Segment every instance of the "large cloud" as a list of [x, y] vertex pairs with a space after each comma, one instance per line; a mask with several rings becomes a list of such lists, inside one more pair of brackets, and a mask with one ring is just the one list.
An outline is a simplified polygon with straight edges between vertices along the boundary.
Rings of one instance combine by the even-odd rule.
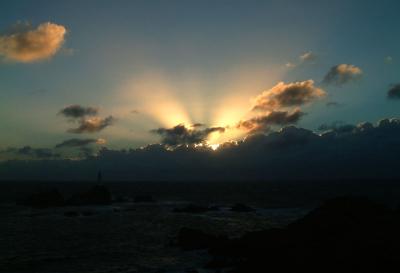
[[363, 73], [361, 69], [359, 67], [349, 64], [341, 64], [339, 65], [333, 66], [326, 75], [323, 80], [324, 85], [325, 84], [333, 84], [339, 86], [341, 86], [347, 83], [360, 79]]
[[270, 125], [283, 125], [294, 124], [298, 122], [305, 113], [298, 109], [291, 112], [287, 111], [272, 111], [267, 114], [255, 117], [244, 121], [240, 121], [237, 126], [240, 129], [244, 129], [251, 132], [266, 132], [270, 130]]
[[400, 99], [400, 84], [396, 84], [394, 85], [389, 89], [388, 94], [387, 93], [389, 99]]
[[213, 133], [216, 132], [222, 133], [225, 132], [225, 128], [221, 127], [212, 127], [201, 129], [196, 129], [203, 126], [199, 124], [194, 124], [197, 126], [192, 126], [192, 128], [187, 128], [185, 125], [181, 124], [171, 128], [159, 128], [151, 131], [161, 137], [161, 143], [165, 145], [171, 146], [184, 145], [190, 145], [197, 144], [205, 142], [208, 136]]
[[0, 164], [0, 178], [5, 179], [55, 179], [59, 177], [66, 179], [90, 179], [95, 176], [99, 168], [111, 179], [118, 180], [128, 179], [133, 180], [228, 180], [265, 181], [273, 179], [328, 179], [400, 179], [400, 174], [398, 170], [398, 157], [400, 153], [400, 119], [383, 119], [376, 124], [366, 123], [349, 126], [345, 129], [339, 125], [321, 134], [305, 129], [290, 126], [266, 135], [262, 134], [249, 136], [245, 140], [221, 145], [219, 149], [214, 151], [206, 146], [195, 148], [191, 146], [182, 145], [173, 150], [160, 144], [149, 145], [140, 149], [120, 150], [101, 149], [97, 157], [91, 157], [85, 160], [21, 161], [11, 161]]
[[270, 89], [265, 91], [255, 99], [255, 104], [252, 110], [256, 110], [269, 111], [276, 110], [285, 107], [290, 107], [303, 105], [314, 101], [322, 97], [327, 93], [323, 90], [314, 86], [314, 80], [307, 80], [307, 81], [288, 83], [281, 82], [276, 85]]
[[66, 131], [73, 133], [79, 134], [84, 133], [91, 133], [98, 132], [115, 123], [116, 119], [111, 115], [107, 117], [103, 118], [97, 116], [99, 112], [98, 108], [89, 106], [87, 107], [79, 105], [72, 105], [65, 107], [59, 111], [59, 114], [69, 118], [69, 121], [72, 122], [78, 123], [78, 128], [71, 128]]
[[28, 26], [9, 34], [0, 36], [0, 55], [9, 60], [27, 63], [47, 59], [55, 55], [62, 46], [65, 40], [65, 35], [67, 31], [64, 26], [48, 22], [40, 24], [36, 29]]

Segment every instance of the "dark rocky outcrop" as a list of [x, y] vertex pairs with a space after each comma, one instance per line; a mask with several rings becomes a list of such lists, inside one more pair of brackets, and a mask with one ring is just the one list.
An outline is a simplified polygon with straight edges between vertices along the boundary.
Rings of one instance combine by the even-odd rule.
[[[302, 218], [282, 229], [272, 229], [248, 233], [237, 239], [212, 241], [210, 235], [186, 231], [186, 245], [208, 248], [210, 253], [214, 258], [207, 266], [216, 268], [227, 267], [234, 268], [232, 273], [291, 272], [323, 272], [332, 273], [336, 272], [349, 273], [356, 273], [399, 272], [400, 268], [398, 261], [400, 254], [400, 215], [395, 211], [364, 198], [345, 197], [329, 200]], [[209, 241], [216, 243], [200, 243]]]
[[173, 212], [180, 213], [189, 213], [196, 214], [205, 213], [211, 211], [216, 211], [220, 209], [216, 206], [202, 206], [193, 204], [189, 204], [189, 205], [182, 207], [178, 208], [174, 208]]
[[189, 228], [183, 227], [179, 232], [177, 236], [177, 240], [176, 244], [180, 247], [185, 250], [191, 250], [208, 248], [215, 247], [223, 242], [228, 241], [227, 237], [224, 237], [208, 234], [200, 230]]
[[239, 203], [236, 204], [235, 204], [231, 207], [231, 211], [236, 212], [254, 212], [255, 210], [255, 209], [247, 205]]

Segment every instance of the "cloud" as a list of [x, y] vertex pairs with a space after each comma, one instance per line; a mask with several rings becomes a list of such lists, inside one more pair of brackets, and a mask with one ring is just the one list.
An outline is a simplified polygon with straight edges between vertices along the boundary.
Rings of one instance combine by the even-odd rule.
[[324, 85], [325, 84], [331, 84], [339, 86], [341, 86], [347, 83], [360, 79], [363, 73], [361, 69], [359, 67], [349, 64], [341, 64], [339, 65], [333, 66], [326, 75], [323, 80]]
[[109, 126], [113, 125], [116, 120], [113, 116], [109, 116], [105, 118], [95, 117], [93, 117], [79, 120], [79, 126], [76, 128], [72, 128], [67, 130], [68, 132], [77, 134], [86, 133], [93, 133], [98, 132], [104, 129]]
[[293, 69], [297, 67], [300, 67], [304, 65], [311, 64], [315, 64], [318, 57], [316, 54], [311, 51], [308, 51], [298, 57], [299, 61], [294, 63], [293, 62], [289, 62], [284, 65], [289, 69]]
[[324, 90], [314, 86], [314, 80], [307, 80], [307, 81], [288, 83], [280, 82], [276, 85], [270, 89], [265, 91], [255, 99], [255, 104], [252, 110], [270, 111], [286, 107], [300, 106], [314, 101], [322, 97], [326, 94]]
[[240, 121], [237, 126], [237, 128], [246, 130], [252, 132], [265, 132], [270, 131], [271, 125], [282, 125], [295, 124], [306, 114], [299, 109], [295, 109], [295, 110], [291, 112], [285, 111], [273, 111], [268, 113], [268, 114], [252, 118], [244, 121]]
[[73, 138], [64, 141], [56, 145], [55, 148], [74, 147], [81, 147], [86, 146], [90, 144], [97, 144], [102, 145], [106, 143], [106, 140], [101, 138], [97, 139], [90, 139], [92, 138], [84, 139]]
[[400, 99], [400, 83], [398, 84], [396, 84], [391, 87], [388, 92], [387, 95], [389, 99]]
[[[310, 130], [291, 126], [265, 134], [254, 134], [242, 140], [223, 144], [215, 151], [206, 146], [196, 148], [192, 145], [182, 145], [172, 150], [162, 144], [154, 144], [138, 149], [122, 150], [100, 149], [97, 156], [82, 160], [17, 160], [0, 163], [0, 178], [5, 179], [55, 179], [59, 178], [80, 180], [93, 178], [101, 165], [102, 172], [111, 180], [160, 180], [181, 181], [221, 180], [264, 181], [274, 179], [293, 179], [297, 180], [308, 179], [318, 180], [347, 179], [399, 179], [398, 164], [398, 157], [400, 153], [400, 119], [395, 118], [381, 120], [375, 124], [366, 122], [355, 125], [347, 124], [347, 130], [340, 125], [325, 132], [318, 134]], [[185, 132], [185, 128], [175, 129]], [[23, 149], [23, 154], [30, 149]], [[376, 142], [380, 145], [370, 145]]]
[[387, 56], [384, 58], [384, 62], [387, 64], [391, 64], [393, 62], [393, 58], [391, 56]]
[[67, 31], [64, 26], [49, 22], [38, 25], [35, 29], [29, 25], [17, 28], [15, 31], [5, 35], [0, 35], [0, 56], [3, 56], [5, 59], [13, 61], [27, 63], [39, 61], [50, 58], [56, 54], [62, 46], [65, 40], [65, 36]]
[[111, 115], [105, 118], [102, 118], [97, 116], [99, 112], [98, 108], [92, 107], [86, 107], [79, 105], [70, 105], [60, 110], [58, 114], [70, 118], [70, 122], [78, 123], [79, 127], [75, 128], [68, 129], [67, 132], [72, 133], [78, 134], [85, 133], [91, 133], [98, 132], [115, 123], [116, 119]]
[[35, 159], [50, 159], [59, 158], [60, 156], [59, 154], [55, 153], [50, 149], [44, 148], [34, 148], [30, 146], [24, 146], [20, 148], [9, 148], [0, 152], [3, 154], [8, 154], [27, 157]]
[[220, 127], [211, 127], [203, 129], [198, 129], [195, 127], [188, 128], [181, 124], [171, 128], [159, 128], [151, 131], [161, 137], [161, 143], [168, 146], [191, 145], [204, 143], [209, 135], [215, 132], [224, 133], [226, 128]]
[[342, 105], [341, 103], [333, 101], [329, 101], [331, 102], [327, 102], [326, 105], [326, 106], [331, 107], [338, 107]]
[[86, 107], [79, 105], [75, 104], [75, 105], [66, 106], [66, 107], [60, 110], [59, 114], [63, 115], [66, 117], [75, 119], [78, 118], [83, 118], [87, 116], [94, 116], [98, 115], [98, 108], [92, 107]]
[[303, 63], [314, 63], [317, 59], [317, 55], [310, 51], [309, 51], [305, 53], [300, 56], [299, 58], [302, 64]]
[[138, 114], [141, 112], [135, 109], [133, 110], [131, 110], [130, 113], [133, 114]]

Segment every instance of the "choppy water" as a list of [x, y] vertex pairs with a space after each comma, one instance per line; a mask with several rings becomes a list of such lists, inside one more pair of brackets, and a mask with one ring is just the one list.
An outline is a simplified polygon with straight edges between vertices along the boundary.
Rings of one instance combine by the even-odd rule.
[[[228, 207], [223, 206], [220, 210], [201, 214], [174, 213], [172, 209], [181, 206], [186, 202], [168, 202], [142, 204], [129, 203], [110, 206], [74, 207], [43, 209], [33, 209], [4, 204], [0, 207], [0, 272], [77, 273], [84, 272], [113, 273], [154, 272], [185, 272], [193, 268], [200, 272], [210, 272], [202, 268], [209, 258], [205, 251], [193, 251], [185, 252], [174, 246], [173, 241], [179, 229], [183, 227], [199, 228], [207, 232], [218, 234], [226, 234], [232, 237], [239, 236], [245, 232], [283, 225], [304, 214], [304, 209], [264, 209], [258, 208], [256, 212], [246, 213], [231, 212]], [[74, 212], [78, 216], [66, 217], [65, 212]]]

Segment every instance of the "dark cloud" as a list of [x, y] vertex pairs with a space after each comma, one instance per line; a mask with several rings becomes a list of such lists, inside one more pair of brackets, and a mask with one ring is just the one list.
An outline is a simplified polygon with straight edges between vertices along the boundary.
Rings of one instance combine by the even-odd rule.
[[86, 107], [79, 105], [70, 105], [60, 110], [59, 114], [69, 118], [71, 122], [78, 123], [79, 127], [75, 128], [68, 129], [67, 132], [79, 134], [84, 133], [93, 133], [98, 132], [115, 123], [116, 119], [111, 115], [107, 117], [103, 118], [97, 116], [99, 112], [97, 108], [93, 107]]
[[201, 129], [197, 129], [198, 126], [190, 128], [184, 127], [186, 126], [181, 124], [171, 128], [159, 128], [151, 131], [161, 137], [161, 143], [165, 145], [171, 146], [184, 145], [192, 145], [201, 143], [205, 142], [208, 136], [213, 133], [216, 132], [222, 133], [225, 132], [225, 128], [221, 127], [212, 127]]
[[113, 116], [109, 116], [105, 118], [96, 117], [88, 118], [79, 120], [79, 126], [76, 128], [72, 128], [67, 130], [68, 132], [77, 134], [86, 133], [93, 133], [98, 132], [104, 129], [109, 126], [113, 125], [116, 120]]
[[322, 131], [324, 132], [329, 131], [333, 131], [337, 133], [350, 133], [358, 127], [354, 126], [356, 125], [346, 124], [342, 121], [336, 121], [329, 124], [327, 123], [321, 124], [317, 129], [318, 131]]
[[[375, 124], [367, 122], [356, 125], [347, 125], [347, 130], [340, 125], [320, 135], [310, 130], [290, 126], [268, 134], [254, 134], [240, 141], [221, 144], [219, 149], [214, 151], [206, 146], [197, 149], [192, 145], [182, 145], [172, 150], [162, 144], [150, 145], [139, 149], [123, 150], [112, 150], [105, 148], [101, 149], [96, 157], [91, 156], [84, 160], [78, 160], [12, 161], [0, 163], [0, 178], [5, 179], [56, 179], [60, 177], [64, 179], [89, 179], [95, 176], [99, 168], [107, 175], [108, 179], [119, 180], [224, 180], [250, 180], [266, 181], [272, 179], [375, 179], [399, 179], [398, 162], [400, 151], [400, 119], [384, 119]], [[178, 127], [174, 129], [184, 135], [185, 128]], [[21, 153], [30, 153], [29, 148], [21, 149]]]
[[105, 140], [103, 139], [90, 139], [92, 138], [84, 139], [73, 138], [64, 141], [56, 145], [55, 148], [74, 147], [81, 147], [86, 146], [90, 144], [105, 144]]
[[244, 121], [240, 121], [237, 127], [240, 129], [244, 129], [251, 132], [264, 131], [264, 132], [269, 131], [272, 125], [283, 125], [294, 124], [298, 122], [305, 114], [305, 113], [298, 109], [291, 112], [285, 111], [273, 111], [265, 115], [260, 116], [249, 119]]
[[326, 75], [323, 80], [324, 85], [325, 84], [332, 84], [337, 86], [341, 86], [347, 83], [360, 79], [363, 73], [361, 69], [359, 67], [349, 64], [341, 64], [339, 65], [333, 66]]
[[314, 80], [307, 80], [307, 81], [288, 83], [281, 82], [276, 85], [272, 88], [264, 92], [255, 99], [255, 104], [253, 110], [269, 111], [274, 110], [278, 110], [285, 107], [289, 107], [300, 106], [314, 101], [319, 98], [325, 96], [325, 91], [321, 89], [314, 86]]
[[392, 86], [389, 90], [387, 95], [389, 99], [400, 99], [400, 84], [396, 84]]
[[98, 115], [98, 109], [94, 107], [86, 107], [79, 105], [70, 105], [60, 110], [59, 114], [63, 115], [66, 117], [75, 119], [82, 118], [89, 116], [94, 116]]
[[61, 154], [55, 153], [52, 149], [42, 148], [34, 148], [30, 146], [24, 146], [20, 148], [9, 148], [0, 152], [4, 154], [4, 153], [12, 155], [27, 157], [34, 159], [46, 159], [59, 158]]
[[130, 113], [133, 114], [138, 114], [141, 112], [135, 109], [133, 110], [131, 110]]

